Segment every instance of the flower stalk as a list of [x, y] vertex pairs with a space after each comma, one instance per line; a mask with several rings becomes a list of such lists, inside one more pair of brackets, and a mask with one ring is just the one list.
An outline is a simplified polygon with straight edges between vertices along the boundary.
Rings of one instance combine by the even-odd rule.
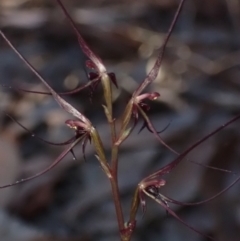
[[[73, 119], [66, 120], [64, 124], [74, 130], [74, 136], [70, 139], [64, 142], [58, 143], [52, 143], [36, 136], [39, 140], [55, 145], [68, 145], [62, 153], [54, 160], [52, 164], [42, 171], [32, 176], [14, 183], [0, 186], [0, 188], [8, 187], [29, 181], [42, 175], [51, 170], [70, 152], [75, 156], [72, 149], [81, 142], [84, 158], [86, 145], [92, 143], [95, 153], [96, 158], [110, 182], [113, 201], [114, 202], [119, 232], [121, 241], [130, 241], [136, 227], [137, 222], [136, 216], [140, 206], [144, 214], [147, 206], [146, 197], [150, 198], [163, 207], [168, 213], [194, 231], [210, 239], [213, 238], [202, 233], [195, 228], [189, 225], [184, 221], [169, 207], [169, 203], [180, 205], [199, 205], [211, 201], [228, 190], [240, 180], [238, 176], [235, 181], [215, 195], [205, 200], [194, 203], [181, 202], [166, 196], [161, 193], [161, 188], [167, 184], [164, 176], [174, 170], [192, 150], [217, 133], [236, 121], [240, 119], [240, 114], [235, 117], [195, 143], [183, 152], [179, 153], [169, 146], [160, 136], [160, 132], [156, 130], [148, 115], [150, 108], [149, 102], [153, 101], [160, 97], [160, 93], [156, 92], [147, 92], [146, 88], [157, 78], [167, 44], [178, 19], [185, 0], [181, 0], [178, 7], [162, 47], [160, 48], [157, 59], [151, 70], [132, 95], [124, 109], [120, 119], [120, 127], [116, 126], [116, 119], [113, 112], [113, 106], [112, 91], [113, 85], [118, 86], [115, 74], [108, 71], [102, 60], [95, 54], [87, 44], [81, 35], [75, 23], [66, 9], [60, 0], [55, 0], [70, 23], [76, 36], [80, 47], [87, 58], [86, 65], [89, 72], [88, 77], [88, 83], [72, 91], [61, 93], [57, 93], [53, 89], [34, 67], [16, 48], [4, 33], [0, 29], [0, 35], [10, 47], [18, 56], [28, 68], [42, 83], [47, 88], [49, 92], [32, 91], [19, 88], [15, 89], [29, 93], [44, 94], [51, 94], [60, 107], [65, 111], [71, 115]], [[122, 144], [132, 133], [140, 119], [144, 122], [140, 131], [145, 128], [153, 134], [159, 142], [177, 156], [174, 160], [165, 166], [144, 178], [138, 183], [134, 193], [130, 209], [129, 218], [128, 222], [125, 222], [121, 200], [118, 178], [119, 173], [118, 166], [120, 158], [120, 149]], [[79, 111], [64, 99], [63, 95], [78, 93], [85, 88], [90, 87], [92, 94], [99, 84], [102, 84], [104, 101], [102, 105], [109, 127], [111, 138], [111, 155], [109, 156], [105, 152], [104, 142], [99, 134], [97, 127], [93, 126], [92, 123], [85, 114]], [[19, 122], [6, 113], [16, 123], [32, 135], [35, 135]]]

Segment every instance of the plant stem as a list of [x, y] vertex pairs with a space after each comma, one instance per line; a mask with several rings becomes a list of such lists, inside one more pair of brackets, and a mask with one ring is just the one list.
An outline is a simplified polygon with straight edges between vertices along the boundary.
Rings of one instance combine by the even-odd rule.
[[111, 135], [111, 145], [112, 149], [111, 154], [111, 178], [109, 178], [111, 183], [112, 192], [116, 213], [118, 224], [120, 235], [122, 241], [126, 241], [125, 240], [121, 233], [124, 229], [124, 220], [121, 202], [120, 201], [120, 195], [118, 183], [118, 151], [119, 149], [117, 145], [115, 145], [116, 139], [116, 131], [115, 124], [113, 119], [112, 106], [112, 87], [110, 79], [108, 75], [104, 74], [102, 77], [102, 84], [103, 84], [105, 103], [106, 101], [105, 113], [109, 124]]
[[[123, 215], [122, 208], [120, 200], [120, 194], [119, 190], [118, 183], [115, 173], [113, 171], [112, 176], [114, 178], [110, 179], [112, 191], [113, 198], [115, 206], [116, 213], [117, 217], [118, 224], [120, 235], [121, 233], [121, 231], [124, 230], [124, 219]], [[122, 238], [121, 239], [122, 241]]]
[[132, 201], [130, 213], [129, 223], [131, 223], [135, 222], [136, 216], [139, 206], [139, 192], [138, 187], [135, 191]]

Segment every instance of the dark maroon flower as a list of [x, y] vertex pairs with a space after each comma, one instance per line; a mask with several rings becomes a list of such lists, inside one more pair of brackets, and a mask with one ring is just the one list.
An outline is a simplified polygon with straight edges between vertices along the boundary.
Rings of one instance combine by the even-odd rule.
[[86, 160], [85, 153], [86, 146], [89, 141], [91, 144], [91, 137], [90, 132], [85, 124], [79, 121], [75, 120], [68, 120], [64, 123], [70, 128], [75, 130], [75, 138], [78, 139], [78, 138], [82, 138], [82, 151], [84, 160]]
[[[132, 115], [134, 120], [134, 125], [136, 125], [139, 119], [139, 111], [142, 110], [142, 112], [146, 113], [147, 112], [150, 110], [150, 105], [144, 102], [146, 99], [151, 100], [155, 100], [161, 95], [157, 92], [153, 92], [151, 93], [147, 93], [140, 95], [136, 97], [134, 102], [133, 103]], [[150, 132], [152, 132], [148, 125], [148, 124], [144, 118], [143, 117], [144, 121], [143, 125], [140, 130], [140, 131], [146, 127]]]
[[[101, 77], [102, 77], [101, 73], [100, 73], [95, 65], [91, 60], [87, 60], [86, 63], [86, 67], [92, 71], [88, 73], [88, 78], [91, 83], [92, 81], [92, 84], [90, 86], [91, 92], [91, 96], [98, 86], [101, 81]], [[118, 87], [115, 74], [113, 73], [107, 73], [108, 76], [111, 81], [115, 86], [117, 89]]]
[[[166, 185], [166, 181], [163, 178], [163, 176], [171, 172], [184, 158], [189, 153], [196, 147], [223, 129], [237, 120], [240, 119], [240, 114], [226, 123], [222, 125], [212, 132], [198, 141], [192, 145], [182, 153], [178, 155], [178, 157], [170, 163], [166, 165], [157, 171], [142, 180], [138, 185], [138, 196], [143, 213], [146, 211], [146, 203], [145, 196], [149, 197], [161, 205], [167, 212], [185, 225], [192, 230], [203, 236], [208, 238], [213, 239], [213, 238], [204, 234], [188, 224], [183, 220], [168, 206], [168, 202], [179, 205], [190, 205], [188, 206], [198, 205], [209, 202], [222, 194], [228, 190], [239, 181], [240, 181], [240, 177], [238, 177], [229, 185], [221, 191], [209, 198], [205, 200], [193, 203], [189, 203], [177, 201], [168, 197], [164, 195], [160, 192], [161, 187]], [[229, 172], [228, 170], [219, 169], [220, 171], [224, 171]]]

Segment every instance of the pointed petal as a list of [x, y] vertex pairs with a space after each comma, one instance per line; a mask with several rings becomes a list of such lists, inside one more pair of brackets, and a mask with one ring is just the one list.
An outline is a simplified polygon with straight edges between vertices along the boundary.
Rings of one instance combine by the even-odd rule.
[[179, 4], [178, 8], [175, 14], [174, 18], [168, 31], [167, 35], [161, 48], [160, 48], [158, 56], [156, 61], [153, 67], [149, 73], [134, 93], [134, 95], [135, 97], [139, 95], [144, 89], [156, 79], [159, 72], [160, 67], [162, 62], [166, 47], [167, 44], [174, 28], [175, 26], [185, 0], [181, 0]]
[[72, 106], [59, 96], [50, 86], [38, 72], [28, 61], [15, 47], [8, 39], [2, 31], [0, 29], [0, 35], [3, 37], [6, 42], [14, 51], [19, 57], [28, 67], [38, 78], [49, 90], [54, 98], [61, 108], [62, 108], [71, 114], [85, 123], [89, 125], [91, 125], [91, 122], [82, 114], [78, 111]]
[[97, 68], [99, 73], [105, 73], [106, 71], [106, 69], [101, 60], [98, 56], [93, 53], [93, 52], [89, 47], [85, 41], [82, 37], [76, 25], [66, 9], [60, 0], [56, 0], [63, 11], [66, 17], [70, 23], [74, 31], [77, 36], [79, 44], [82, 50], [87, 57], [94, 63]]

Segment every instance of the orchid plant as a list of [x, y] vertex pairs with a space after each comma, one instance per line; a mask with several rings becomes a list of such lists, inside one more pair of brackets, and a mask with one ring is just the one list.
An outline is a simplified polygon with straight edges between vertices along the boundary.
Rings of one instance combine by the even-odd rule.
[[[86, 67], [89, 71], [88, 78], [88, 82], [84, 85], [71, 91], [60, 93], [56, 93], [36, 69], [32, 65], [16, 48], [2, 30], [0, 30], [0, 35], [17, 55], [45, 86], [49, 92], [34, 91], [18, 88], [19, 91], [23, 91], [31, 93], [51, 95], [62, 109], [71, 114], [74, 118], [64, 121], [66, 125], [75, 131], [75, 135], [68, 141], [61, 143], [52, 143], [38, 137], [42, 141], [56, 145], [67, 145], [67, 147], [53, 162], [49, 167], [33, 176], [23, 179], [13, 183], [0, 186], [0, 188], [6, 188], [26, 182], [38, 177], [49, 171], [53, 168], [71, 151], [74, 156], [73, 149], [77, 144], [81, 143], [83, 155], [85, 154], [85, 148], [88, 143], [94, 146], [96, 157], [111, 185], [112, 194], [116, 212], [120, 238], [121, 241], [130, 241], [136, 226], [136, 215], [140, 206], [144, 213], [146, 210], [146, 197], [152, 199], [164, 208], [167, 212], [185, 225], [199, 234], [211, 239], [214, 239], [202, 233], [182, 220], [169, 206], [169, 203], [180, 205], [199, 205], [208, 202], [222, 194], [232, 187], [235, 183], [239, 181], [240, 177], [237, 177], [235, 181], [218, 193], [206, 200], [194, 203], [183, 203], [161, 194], [161, 187], [168, 185], [164, 176], [171, 172], [193, 149], [240, 118], [240, 114], [218, 128], [192, 145], [180, 154], [165, 143], [151, 121], [148, 116], [148, 112], [150, 105], [146, 103], [146, 99], [152, 101], [160, 97], [159, 92], [145, 92], [146, 88], [157, 78], [167, 44], [179, 16], [185, 0], [181, 0], [178, 7], [162, 47], [160, 48], [158, 56], [152, 68], [145, 78], [134, 92], [126, 106], [120, 119], [120, 126], [117, 128], [117, 119], [113, 114], [113, 108], [112, 91], [113, 85], [118, 89], [117, 79], [114, 73], [108, 72], [106, 67], [103, 62], [91, 49], [82, 37], [76, 25], [61, 0], [55, 0], [65, 15], [76, 35], [80, 47], [87, 58]], [[140, 118], [144, 121], [141, 129], [146, 128], [150, 131], [163, 146], [168, 149], [176, 155], [176, 159], [160, 169], [141, 180], [136, 186], [132, 201], [129, 218], [124, 217], [120, 197], [120, 192], [118, 182], [118, 175], [119, 149], [122, 144], [132, 133]], [[111, 138], [111, 156], [107, 157], [103, 143], [97, 129], [86, 116], [63, 99], [63, 96], [79, 92], [84, 89], [89, 88], [93, 92], [101, 83], [104, 97], [103, 110], [110, 128]], [[23, 128], [32, 134], [28, 129], [8, 114], [4, 113], [8, 116]]]

